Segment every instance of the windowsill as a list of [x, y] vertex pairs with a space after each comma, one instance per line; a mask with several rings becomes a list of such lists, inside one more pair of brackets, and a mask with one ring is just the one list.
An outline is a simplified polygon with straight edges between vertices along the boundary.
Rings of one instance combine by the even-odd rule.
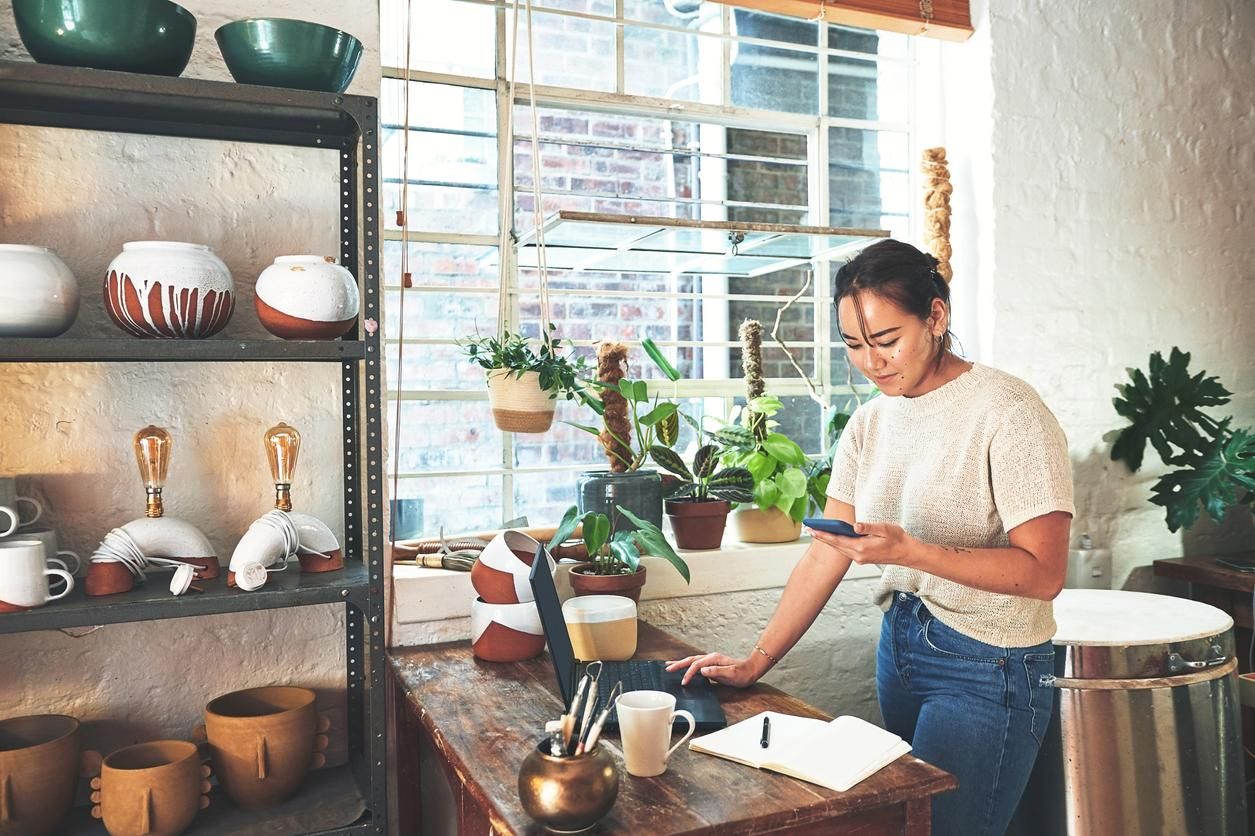
[[[733, 592], [782, 588], [811, 541], [807, 536], [798, 541], [784, 544], [749, 544], [727, 540], [720, 549], [699, 551], [678, 551], [690, 568], [692, 583], [687, 585], [673, 567], [661, 558], [646, 556], [643, 561], [648, 573], [647, 583], [642, 592], [642, 601], [680, 598]], [[399, 565], [393, 568], [394, 619], [397, 624], [417, 624], [469, 617], [474, 593], [468, 572]], [[562, 600], [570, 596], [569, 564], [560, 564], [555, 579]], [[852, 565], [844, 581], [880, 577], [875, 567]]]

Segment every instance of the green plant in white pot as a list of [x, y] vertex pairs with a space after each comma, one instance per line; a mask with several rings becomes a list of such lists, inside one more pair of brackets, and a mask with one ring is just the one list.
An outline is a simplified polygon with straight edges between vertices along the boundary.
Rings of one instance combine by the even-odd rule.
[[553, 325], [535, 346], [521, 334], [506, 332], [499, 336], [477, 337], [457, 343], [469, 359], [486, 370], [486, 379], [494, 422], [504, 432], [539, 433], [547, 431], [552, 424], [557, 399], [579, 400], [597, 409], [601, 404], [586, 392], [581, 375], [587, 370], [585, 357], [575, 355], [573, 346], [563, 354], [563, 342], [553, 336]]

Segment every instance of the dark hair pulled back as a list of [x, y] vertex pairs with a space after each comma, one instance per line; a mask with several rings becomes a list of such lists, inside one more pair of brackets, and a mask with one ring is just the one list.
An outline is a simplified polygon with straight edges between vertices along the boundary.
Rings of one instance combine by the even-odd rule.
[[[901, 241], [886, 239], [870, 245], [838, 269], [835, 280], [834, 305], [838, 307], [843, 298], [856, 296], [865, 291], [890, 300], [907, 312], [926, 320], [932, 315], [933, 299], [941, 299], [949, 313], [950, 305], [950, 287], [937, 270], [939, 262], [935, 257]], [[937, 357], [938, 364], [952, 347], [953, 335], [948, 328], [940, 342]], [[859, 306], [860, 326], [863, 317]]]

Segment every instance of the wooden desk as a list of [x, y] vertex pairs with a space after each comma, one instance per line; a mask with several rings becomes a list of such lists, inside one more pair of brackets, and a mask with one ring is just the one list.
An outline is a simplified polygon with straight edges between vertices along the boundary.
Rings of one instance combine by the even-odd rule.
[[[1184, 581], [1190, 584], [1190, 598], [1213, 605], [1229, 614], [1235, 621], [1235, 638], [1240, 649], [1248, 645], [1254, 623], [1252, 617], [1252, 595], [1255, 590], [1255, 573], [1242, 572], [1216, 564], [1216, 557], [1239, 559], [1255, 559], [1255, 552], [1247, 552], [1225, 555], [1188, 557], [1153, 561], [1153, 572], [1158, 577]], [[1245, 653], [1241, 653], [1239, 665], [1242, 672], [1248, 671], [1248, 661]]]
[[[425, 737], [438, 756], [460, 811], [459, 834], [541, 834], [543, 830], [525, 815], [517, 798], [517, 776], [520, 763], [543, 734], [544, 721], [556, 718], [563, 708], [548, 655], [520, 663], [496, 664], [474, 660], [467, 642], [390, 650], [397, 741], [400, 833], [418, 834], [419, 736]], [[654, 836], [665, 834], [834, 834], [927, 834], [930, 830], [931, 796], [958, 786], [954, 776], [907, 755], [844, 794], [683, 749], [676, 752], [662, 777], [643, 779], [627, 775], [616, 735], [605, 741], [622, 770], [617, 804], [594, 832]], [[719, 688], [719, 696], [730, 723], [766, 710], [830, 719], [819, 710], [768, 685], [745, 689]], [[665, 632], [641, 623], [638, 658], [681, 658], [695, 650]]]

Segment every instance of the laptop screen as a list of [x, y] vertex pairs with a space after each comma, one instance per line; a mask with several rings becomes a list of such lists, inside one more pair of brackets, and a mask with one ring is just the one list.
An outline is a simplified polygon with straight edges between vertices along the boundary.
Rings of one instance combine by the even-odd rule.
[[564, 705], [569, 707], [573, 701], [576, 684], [576, 661], [552, 573], [551, 564], [543, 544], [538, 547], [537, 555], [533, 561], [529, 576], [531, 586], [554, 667]]

